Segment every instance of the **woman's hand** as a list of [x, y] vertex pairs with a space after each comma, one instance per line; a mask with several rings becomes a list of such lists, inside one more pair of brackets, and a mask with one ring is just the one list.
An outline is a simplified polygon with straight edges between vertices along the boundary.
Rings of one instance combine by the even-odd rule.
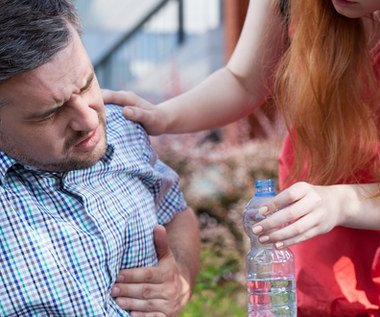
[[253, 226], [253, 232], [259, 235], [259, 241], [263, 243], [275, 243], [277, 248], [287, 247], [304, 241], [321, 234], [327, 233], [336, 226], [342, 224], [344, 220], [344, 201], [347, 195], [346, 188], [341, 185], [325, 186], [316, 186], [303, 182], [299, 182], [288, 188], [266, 203], [259, 210], [261, 214], [270, 216]]
[[166, 121], [167, 117], [160, 109], [160, 108], [153, 105], [144, 99], [140, 97], [133, 92], [129, 91], [114, 91], [103, 89], [102, 91], [104, 103], [106, 104], [109, 103], [115, 104], [123, 106], [122, 112], [126, 119], [127, 119], [141, 123], [148, 134], [153, 135], [158, 135], [166, 132]]

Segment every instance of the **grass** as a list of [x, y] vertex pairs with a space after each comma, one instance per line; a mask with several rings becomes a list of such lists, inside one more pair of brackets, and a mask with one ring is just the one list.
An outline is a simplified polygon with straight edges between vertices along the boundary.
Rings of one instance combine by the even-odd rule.
[[241, 257], [238, 253], [205, 243], [202, 244], [201, 263], [201, 269], [197, 279], [193, 295], [185, 310], [178, 316], [183, 317], [220, 317], [231, 316], [238, 317], [247, 315], [247, 294], [245, 286], [230, 277], [241, 271]]

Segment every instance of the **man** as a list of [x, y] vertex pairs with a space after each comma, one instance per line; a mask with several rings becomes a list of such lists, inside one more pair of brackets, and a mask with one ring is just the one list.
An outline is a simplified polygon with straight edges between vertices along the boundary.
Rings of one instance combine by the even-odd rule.
[[140, 126], [124, 119], [118, 106], [104, 106], [101, 94], [93, 68], [80, 40], [80, 22], [71, 0], [2, 0], [0, 8], [0, 261], [0, 315], [8, 316], [176, 316], [189, 298], [198, 268], [199, 248], [197, 224], [192, 212], [188, 209], [178, 188], [177, 175], [156, 158], [146, 135]]

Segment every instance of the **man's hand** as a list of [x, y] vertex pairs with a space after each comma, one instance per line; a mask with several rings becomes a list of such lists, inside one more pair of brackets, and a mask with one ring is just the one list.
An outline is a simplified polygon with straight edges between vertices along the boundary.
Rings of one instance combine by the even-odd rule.
[[142, 316], [145, 317], [153, 316], [158, 317], [162, 316], [173, 317], [177, 316], [182, 308], [181, 299], [183, 293], [189, 289], [189, 286], [185, 279], [180, 275], [175, 258], [169, 247], [167, 234], [164, 226], [157, 226], [154, 230], [154, 237], [158, 259], [158, 266], [133, 269], [125, 269], [120, 271], [115, 284], [112, 289], [111, 296], [115, 297], [117, 303], [121, 308], [131, 311], [131, 316], [136, 317]]

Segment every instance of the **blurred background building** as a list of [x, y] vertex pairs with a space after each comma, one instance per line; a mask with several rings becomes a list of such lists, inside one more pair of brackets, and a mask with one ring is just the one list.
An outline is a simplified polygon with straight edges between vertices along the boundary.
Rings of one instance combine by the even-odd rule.
[[[208, 75], [225, 64], [234, 49], [243, 24], [249, 0], [74, 0], [77, 6], [83, 22], [83, 38], [84, 44], [94, 65], [101, 88], [132, 90], [154, 104], [192, 88]], [[263, 109], [249, 119], [251, 137], [265, 137], [268, 133], [273, 114]], [[223, 138], [232, 143], [238, 142], [239, 123], [235, 123], [223, 129]], [[260, 117], [260, 125], [256, 118]]]

